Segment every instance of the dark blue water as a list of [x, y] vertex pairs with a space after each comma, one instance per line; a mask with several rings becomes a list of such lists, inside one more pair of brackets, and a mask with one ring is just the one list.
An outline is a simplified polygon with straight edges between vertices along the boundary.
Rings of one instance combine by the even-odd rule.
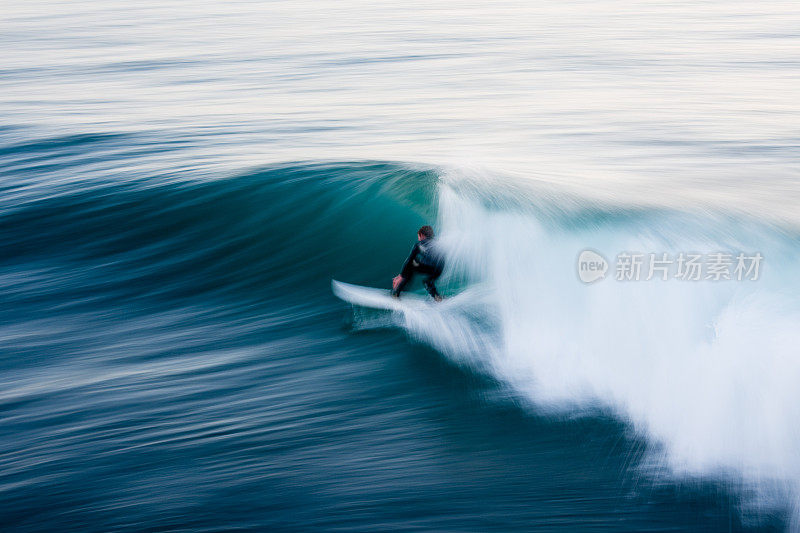
[[[111, 531], [328, 530], [351, 531], [777, 531], [798, 528], [800, 408], [798, 203], [797, 7], [775, 1], [754, 5], [598, 2], [418, 5], [271, 3], [46, 3], [11, 1], [0, 37], [5, 59], [0, 68], [0, 528], [4, 531]], [[586, 247], [606, 253], [742, 250], [765, 255], [763, 279], [749, 284], [580, 284], [573, 260]], [[451, 256], [440, 286], [454, 305], [424, 313], [385, 313], [352, 307], [331, 294], [331, 279], [386, 288], [407, 254], [419, 225], [434, 224]]]
[[[75, 170], [94, 163], [100, 152], [123, 143], [118, 137], [74, 136], [4, 147], [4, 189], [0, 235], [2, 239], [2, 409], [0, 509], [4, 528], [24, 530], [192, 529], [501, 530], [517, 529], [724, 530], [743, 528], [735, 496], [713, 483], [655, 483], [638, 469], [644, 444], [611, 417], [547, 417], [528, 409], [491, 378], [458, 366], [394, 329], [353, 331], [349, 309], [329, 293], [330, 278], [354, 279], [379, 286], [397, 267], [419, 222], [435, 210], [431, 195], [437, 172], [377, 162], [272, 166], [203, 182], [161, 177], [52, 185], [53, 169], [43, 161], [69, 157]], [[780, 515], [765, 522], [780, 525]]]

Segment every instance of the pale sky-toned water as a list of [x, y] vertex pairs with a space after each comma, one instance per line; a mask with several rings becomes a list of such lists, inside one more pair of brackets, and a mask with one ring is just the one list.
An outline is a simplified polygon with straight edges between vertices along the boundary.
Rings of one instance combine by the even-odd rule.
[[35, 128], [14, 133], [23, 137], [74, 132], [143, 131], [194, 140], [193, 165], [212, 169], [283, 161], [329, 159], [383, 159], [476, 167], [487, 173], [512, 174], [567, 186], [590, 196], [625, 202], [725, 206], [798, 222], [794, 207], [800, 198], [800, 4], [796, 2], [504, 2], [498, 3], [290, 2], [24, 2], [5, 2], [0, 43], [6, 52], [0, 73], [0, 114], [5, 125]]

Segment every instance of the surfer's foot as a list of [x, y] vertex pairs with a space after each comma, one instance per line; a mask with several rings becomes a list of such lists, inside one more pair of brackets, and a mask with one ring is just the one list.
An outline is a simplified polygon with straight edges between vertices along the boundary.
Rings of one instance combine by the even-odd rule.
[[444, 299], [443, 298], [442, 296], [437, 294], [433, 298], [436, 302], [440, 302]]
[[392, 292], [391, 295], [393, 298], [398, 299], [400, 298], [400, 295], [401, 294]]

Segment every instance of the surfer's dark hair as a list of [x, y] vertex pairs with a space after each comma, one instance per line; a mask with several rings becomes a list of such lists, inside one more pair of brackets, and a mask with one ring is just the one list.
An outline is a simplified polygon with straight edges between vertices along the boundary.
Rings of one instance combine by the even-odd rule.
[[434, 232], [432, 227], [428, 225], [423, 225], [418, 231], [418, 235], [422, 235], [427, 238], [431, 238], [434, 237]]

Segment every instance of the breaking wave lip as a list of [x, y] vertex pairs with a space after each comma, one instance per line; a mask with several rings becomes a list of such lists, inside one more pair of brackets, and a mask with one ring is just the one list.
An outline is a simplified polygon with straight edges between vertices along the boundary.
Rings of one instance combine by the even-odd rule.
[[[649, 459], [643, 462], [653, 479], [714, 479], [740, 493], [743, 515], [757, 519], [762, 513], [789, 512], [791, 529], [797, 528], [800, 487], [800, 386], [800, 329], [800, 306], [795, 282], [800, 276], [800, 255], [795, 237], [777, 227], [721, 214], [586, 207], [567, 211], [533, 193], [528, 197], [516, 188], [482, 181], [450, 171], [442, 174], [438, 191], [438, 228], [450, 259], [443, 280], [445, 285], [471, 287], [458, 296], [459, 305], [424, 312], [407, 312], [393, 318], [412, 337], [433, 347], [453, 360], [490, 374], [538, 411], [557, 416], [611, 412], [649, 442]], [[759, 251], [765, 258], [758, 281], [684, 282], [675, 280], [625, 283], [607, 279], [590, 286], [580, 283], [575, 268], [575, 258], [584, 248], [598, 249], [608, 258], [621, 251], [664, 252]]]

